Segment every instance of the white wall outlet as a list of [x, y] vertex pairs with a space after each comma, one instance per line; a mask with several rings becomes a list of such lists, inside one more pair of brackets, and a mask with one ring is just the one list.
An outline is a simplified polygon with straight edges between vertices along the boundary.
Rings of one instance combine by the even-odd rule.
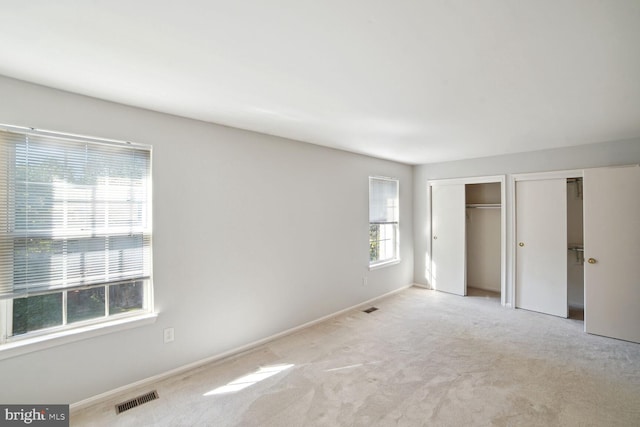
[[366, 286], [367, 284], [367, 277], [365, 276], [363, 276], [362, 281], [362, 286]]
[[168, 328], [164, 329], [164, 343], [169, 343], [174, 341], [174, 328]]

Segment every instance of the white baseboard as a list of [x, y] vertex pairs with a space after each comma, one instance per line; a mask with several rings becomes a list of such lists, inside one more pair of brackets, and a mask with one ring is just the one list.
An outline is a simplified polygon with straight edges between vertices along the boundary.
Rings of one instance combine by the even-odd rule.
[[432, 289], [429, 285], [417, 283], [413, 283], [412, 285], [413, 287], [417, 287], [419, 288], [431, 290]]
[[400, 288], [322, 317], [273, 335], [250, 343], [243, 346], [196, 361], [148, 378], [93, 396], [70, 405], [70, 411], [77, 411], [85, 408], [111, 399], [130, 390], [163, 380], [171, 376], [180, 374], [207, 364], [221, 360], [238, 354], [309, 327], [345, 313], [356, 309], [414, 286], [422, 287], [422, 285], [410, 284]]

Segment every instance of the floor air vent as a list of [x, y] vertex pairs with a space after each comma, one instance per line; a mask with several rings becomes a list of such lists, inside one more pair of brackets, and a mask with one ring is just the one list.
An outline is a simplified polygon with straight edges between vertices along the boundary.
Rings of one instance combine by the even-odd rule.
[[143, 404], [159, 398], [157, 391], [153, 391], [145, 394], [131, 399], [116, 405], [116, 413], [119, 414], [133, 408]]
[[371, 307], [365, 310], [362, 311], [366, 313], [371, 313], [379, 309], [375, 307]]

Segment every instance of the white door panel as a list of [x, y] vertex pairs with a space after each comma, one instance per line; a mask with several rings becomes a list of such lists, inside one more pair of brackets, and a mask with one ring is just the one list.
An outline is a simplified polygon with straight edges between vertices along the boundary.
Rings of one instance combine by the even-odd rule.
[[431, 284], [434, 289], [459, 295], [466, 295], [466, 244], [465, 229], [466, 225], [465, 212], [465, 184], [439, 185], [432, 186], [432, 263], [431, 267], [432, 279]]
[[550, 180], [516, 181], [516, 307], [562, 317], [568, 316], [567, 298], [567, 218], [566, 179], [548, 179]]
[[640, 167], [621, 167], [584, 170], [584, 200], [585, 260], [593, 259], [596, 263], [585, 262], [585, 331], [591, 333], [640, 343]]

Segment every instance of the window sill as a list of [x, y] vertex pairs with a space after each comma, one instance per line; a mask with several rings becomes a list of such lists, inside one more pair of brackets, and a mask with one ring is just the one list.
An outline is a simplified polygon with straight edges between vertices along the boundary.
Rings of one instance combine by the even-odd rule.
[[375, 270], [393, 265], [399, 264], [401, 260], [399, 258], [395, 259], [370, 265], [369, 268], [370, 271]]
[[73, 329], [40, 336], [13, 341], [0, 345], [0, 360], [7, 359], [29, 353], [38, 351], [57, 346], [98, 336], [142, 326], [154, 323], [158, 317], [157, 313], [145, 313], [138, 316], [123, 318], [102, 323], [85, 326]]

